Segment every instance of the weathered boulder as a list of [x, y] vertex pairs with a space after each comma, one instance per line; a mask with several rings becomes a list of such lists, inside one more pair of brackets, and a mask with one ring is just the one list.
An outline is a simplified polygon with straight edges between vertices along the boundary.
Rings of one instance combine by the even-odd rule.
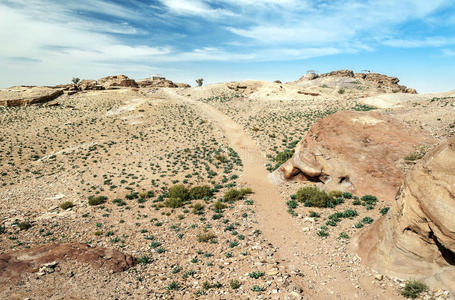
[[313, 80], [319, 78], [319, 75], [315, 73], [310, 72], [312, 73], [307, 73], [307, 74], [299, 78], [298, 81], [308, 81]]
[[64, 89], [60, 88], [41, 87], [29, 86], [21, 86], [19, 87], [13, 87], [6, 89], [0, 90], [0, 106], [16, 107], [17, 106], [25, 106], [35, 104], [39, 104], [47, 102], [55, 99], [63, 94]]
[[135, 88], [139, 87], [135, 80], [131, 79], [124, 75], [116, 75], [114, 76], [109, 76], [102, 78], [97, 81], [99, 85], [101, 85], [106, 89], [112, 89], [118, 87], [131, 87]]
[[39, 246], [35, 248], [27, 249], [0, 255], [0, 283], [8, 281], [19, 281], [23, 273], [32, 272], [44, 264], [52, 262], [71, 261], [75, 261], [89, 264], [96, 267], [105, 267], [114, 272], [121, 272], [126, 270], [135, 265], [136, 262], [134, 257], [122, 253], [116, 250], [104, 248], [92, 248], [86, 244], [78, 243], [69, 243], [65, 244], [54, 244]]
[[452, 138], [429, 152], [408, 174], [400, 190], [397, 194], [391, 210], [388, 214], [356, 237], [353, 244], [355, 249], [364, 262], [380, 272], [408, 279], [422, 279], [431, 285], [448, 289], [455, 293], [455, 159], [455, 139]]
[[105, 88], [95, 80], [82, 80], [78, 85], [79, 89], [83, 91], [92, 90], [104, 90]]
[[361, 194], [370, 194], [378, 196], [382, 199], [392, 201], [405, 175], [399, 165], [403, 158], [414, 150], [414, 146], [434, 143], [433, 138], [426, 132], [421, 129], [404, 125], [386, 114], [372, 111], [368, 112], [361, 112], [343, 111], [331, 115], [320, 120], [311, 127], [302, 141], [297, 145], [294, 156], [271, 174], [272, 181], [279, 182], [287, 180], [299, 180], [311, 182], [319, 182], [323, 188], [330, 190], [334, 189]]

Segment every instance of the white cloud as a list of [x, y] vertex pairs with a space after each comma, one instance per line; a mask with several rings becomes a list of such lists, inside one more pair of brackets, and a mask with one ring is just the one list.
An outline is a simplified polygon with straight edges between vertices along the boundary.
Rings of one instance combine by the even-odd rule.
[[388, 46], [404, 48], [410, 48], [433, 47], [441, 47], [449, 45], [455, 44], [455, 38], [445, 37], [429, 37], [419, 40], [414, 40], [392, 39], [386, 40], [382, 43]]
[[447, 49], [443, 49], [441, 50], [444, 56], [448, 56], [450, 57], [455, 56], [455, 50]]
[[192, 1], [184, 0], [160, 0], [160, 2], [168, 8], [170, 12], [179, 15], [188, 15], [203, 16], [209, 18], [215, 18], [227, 16], [234, 16], [235, 14], [229, 10], [217, 8], [213, 8], [208, 4], [201, 0], [190, 0]]

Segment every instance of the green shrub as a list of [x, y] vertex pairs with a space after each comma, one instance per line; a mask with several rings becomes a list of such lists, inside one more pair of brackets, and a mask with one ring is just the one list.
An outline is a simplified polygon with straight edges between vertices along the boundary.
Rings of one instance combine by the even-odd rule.
[[60, 208], [64, 210], [71, 208], [74, 206], [73, 202], [69, 201], [65, 201], [67, 202], [64, 202], [60, 204]]
[[193, 213], [198, 215], [202, 214], [205, 207], [202, 203], [195, 203], [193, 206]]
[[353, 197], [351, 193], [347, 192], [343, 192], [342, 194], [343, 198], [347, 199], [351, 199]]
[[345, 239], [349, 239], [349, 235], [344, 232], [343, 232], [339, 234], [339, 238]]
[[387, 207], [380, 209], [381, 216], [382, 215], [386, 215], [390, 209], [389, 207]]
[[255, 285], [250, 289], [255, 292], [260, 292], [265, 291], [265, 288], [264, 287], [260, 287], [260, 286]]
[[213, 232], [209, 231], [210, 232], [205, 232], [198, 235], [198, 241], [201, 242], [209, 242], [215, 239], [216, 239], [216, 235]]
[[414, 280], [410, 281], [406, 281], [405, 286], [401, 291], [401, 295], [407, 298], [418, 298], [422, 292], [426, 291], [428, 289], [426, 285], [422, 282]]
[[344, 88], [340, 88], [338, 91], [339, 94], [344, 94], [345, 93], [345, 89]]
[[252, 272], [248, 274], [248, 276], [255, 279], [259, 279], [261, 277], [265, 275], [265, 273], [263, 272]]
[[220, 201], [218, 201], [213, 204], [213, 208], [216, 210], [222, 210], [228, 207], [227, 206], [225, 203], [224, 203]]
[[358, 216], [358, 212], [355, 210], [349, 209], [344, 212], [343, 213], [343, 218], [349, 218], [353, 217]]
[[207, 197], [211, 197], [212, 196], [212, 192], [210, 187], [206, 185], [202, 186], [196, 186], [190, 189], [189, 194], [190, 199], [203, 199]]
[[290, 209], [294, 209], [298, 207], [298, 202], [294, 200], [290, 200], [286, 202], [287, 205]]
[[27, 230], [31, 228], [32, 226], [32, 224], [28, 221], [24, 221], [17, 224], [17, 225], [20, 230]]
[[343, 193], [340, 191], [336, 190], [332, 190], [330, 191], [329, 191], [328, 195], [333, 198], [337, 198], [342, 197]]
[[304, 187], [298, 190], [296, 194], [296, 198], [298, 202], [303, 202], [305, 206], [310, 207], [334, 207], [334, 199], [329, 196], [326, 192], [322, 191], [315, 187], [309, 186], [308, 187]]
[[2, 226], [0, 226], [0, 234], [4, 234], [6, 231], [6, 227]]
[[362, 220], [362, 223], [365, 224], [369, 224], [373, 223], [374, 220], [370, 217], [366, 216], [368, 217], [364, 217]]
[[357, 228], [362, 228], [363, 227], [363, 223], [361, 222], [359, 222], [354, 225], [356, 229]]
[[172, 198], [178, 198], [184, 201], [184, 200], [188, 200], [190, 195], [188, 189], [182, 184], [172, 186], [169, 190], [169, 197]]
[[230, 282], [229, 283], [232, 289], [238, 289], [241, 285], [241, 283], [237, 280], [230, 280]]
[[206, 280], [203, 284], [203, 289], [206, 290], [213, 288], [221, 288], [222, 286], [222, 284], [218, 282], [216, 283], [211, 283], [207, 281]]
[[326, 237], [330, 234], [328, 232], [324, 230], [319, 230], [321, 231], [318, 231], [317, 235], [321, 237]]
[[277, 154], [274, 160], [275, 160], [276, 163], [281, 164], [285, 163], [288, 160], [293, 156], [293, 152], [288, 150], [285, 150], [285, 151], [277, 153]]
[[167, 287], [167, 290], [179, 290], [180, 288], [179, 284], [176, 282], [175, 281], [171, 282]]
[[316, 212], [312, 211], [309, 211], [309, 217], [318, 218], [320, 217], [320, 214]]
[[243, 188], [238, 190], [233, 188], [232, 188], [225, 192], [223, 199], [227, 202], [231, 202], [230, 203], [243, 199], [247, 194], [251, 194], [253, 193], [251, 189], [249, 188]]
[[361, 200], [368, 203], [368, 204], [372, 204], [377, 201], [377, 197], [372, 195], [365, 195], [361, 197]]
[[147, 256], [143, 256], [139, 258], [138, 261], [141, 264], [148, 264], [152, 262], [152, 260]]
[[180, 198], [169, 198], [164, 201], [164, 206], [172, 208], [176, 208], [181, 207], [184, 205], [184, 201]]
[[107, 200], [107, 197], [103, 196], [91, 196], [89, 197], [88, 198], [88, 203], [90, 206], [94, 206], [102, 204]]

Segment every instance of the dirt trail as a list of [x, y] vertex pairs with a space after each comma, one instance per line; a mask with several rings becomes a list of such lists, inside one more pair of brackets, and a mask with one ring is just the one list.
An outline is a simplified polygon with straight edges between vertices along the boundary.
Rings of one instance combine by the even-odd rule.
[[[196, 106], [199, 113], [215, 123], [224, 134], [232, 148], [239, 154], [244, 166], [244, 172], [241, 178], [254, 192], [251, 198], [255, 201], [257, 215], [260, 229], [263, 233], [265, 238], [278, 248], [278, 255], [288, 269], [300, 275], [294, 277], [294, 283], [302, 289], [304, 295], [310, 299], [390, 299], [399, 298], [390, 288], [382, 289], [371, 283], [371, 277], [360, 280], [360, 285], [356, 288], [351, 280], [347, 278], [347, 274], [334, 269], [329, 271], [330, 278], [320, 277], [318, 269], [330, 268], [323, 257], [319, 257], [312, 261], [307, 261], [303, 258], [305, 253], [313, 253], [320, 246], [305, 241], [305, 237], [298, 224], [287, 211], [284, 201], [281, 197], [277, 186], [271, 183], [268, 178], [269, 174], [265, 168], [266, 158], [252, 138], [244, 132], [242, 126], [236, 123], [230, 118], [212, 106], [196, 100], [178, 95], [175, 91], [167, 90], [170, 99], [181, 101]], [[318, 281], [325, 281], [326, 285], [318, 285]], [[309, 284], [310, 280], [315, 284]]]

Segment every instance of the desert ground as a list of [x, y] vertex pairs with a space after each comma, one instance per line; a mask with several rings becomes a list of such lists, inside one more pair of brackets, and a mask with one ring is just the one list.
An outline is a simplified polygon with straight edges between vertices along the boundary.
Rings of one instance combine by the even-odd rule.
[[[307, 76], [290, 83], [255, 81], [222, 83], [193, 87], [165, 84], [156, 87], [150, 84], [87, 89], [60, 86], [63, 93], [56, 98], [39, 104], [29, 102], [22, 106], [8, 106], [8, 100], [21, 96], [21, 88], [3, 89], [5, 106], [0, 108], [0, 298], [5, 299], [393, 299], [403, 299], [402, 290], [410, 278], [381, 271], [365, 263], [353, 247], [361, 234], [388, 215], [404, 177], [417, 166], [423, 155], [455, 135], [455, 92], [436, 94], [418, 94], [391, 81], [364, 78], [337, 72], [317, 78]], [[321, 120], [339, 116], [340, 125], [347, 114], [355, 114], [360, 123], [373, 126], [376, 118], [388, 124], [398, 124], [415, 139], [389, 165], [398, 175], [388, 188], [371, 188], [375, 200], [368, 201], [369, 186], [340, 187], [320, 177], [288, 180], [280, 175], [289, 161], [306, 147], [302, 141], [311, 138], [323, 140], [324, 126], [317, 127]], [[49, 252], [32, 255], [28, 251], [43, 245], [64, 245], [69, 243], [82, 243], [93, 249], [116, 250], [115, 254], [80, 259], [61, 253], [45, 262], [39, 258]], [[332, 207], [307, 206], [298, 201], [298, 190], [306, 186], [314, 186], [332, 193], [339, 201]], [[415, 276], [428, 284], [429, 288], [418, 296], [422, 299], [453, 299], [455, 291], [448, 281]], [[191, 193], [180, 198], [172, 196], [176, 185], [184, 185]], [[372, 184], [385, 178], [367, 170]], [[359, 132], [340, 131], [340, 141]], [[449, 263], [446, 267], [452, 273], [455, 265]], [[121, 254], [127, 261], [114, 261]], [[334, 154], [327, 162], [338, 160]], [[356, 174], [349, 174], [353, 182]]]

